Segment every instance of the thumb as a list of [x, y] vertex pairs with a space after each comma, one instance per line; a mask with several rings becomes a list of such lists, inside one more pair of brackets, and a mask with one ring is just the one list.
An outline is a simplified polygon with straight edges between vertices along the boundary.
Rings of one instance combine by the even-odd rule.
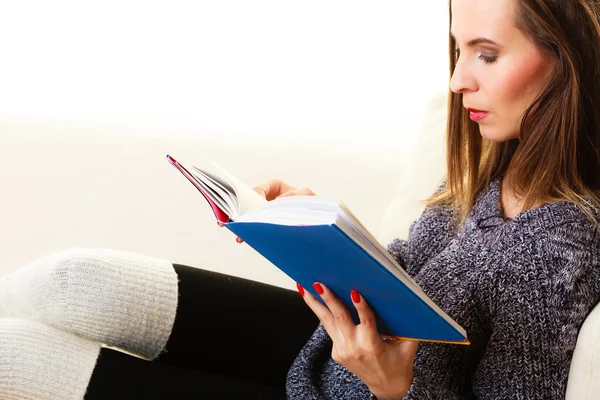
[[307, 187], [301, 187], [303, 188], [293, 189], [286, 192], [285, 192], [276, 198], [284, 197], [287, 197], [305, 195], [314, 196], [316, 195], [313, 190]]
[[253, 188], [254, 191], [262, 197], [266, 199], [267, 194], [266, 194], [265, 190], [261, 187], [259, 186], [257, 186]]
[[297, 194], [298, 190], [290, 190], [278, 196], [277, 199], [279, 198], [295, 196]]

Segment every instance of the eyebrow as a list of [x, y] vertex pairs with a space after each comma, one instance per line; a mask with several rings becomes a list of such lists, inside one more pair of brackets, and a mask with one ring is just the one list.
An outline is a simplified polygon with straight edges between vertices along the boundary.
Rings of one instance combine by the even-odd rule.
[[[490, 39], [479, 37], [468, 42], [466, 46], [471, 47], [481, 44], [488, 44], [493, 45], [498, 47], [502, 47], [499, 44]], [[450, 32], [450, 34], [455, 41], [456, 41], [456, 39], [452, 32]]]

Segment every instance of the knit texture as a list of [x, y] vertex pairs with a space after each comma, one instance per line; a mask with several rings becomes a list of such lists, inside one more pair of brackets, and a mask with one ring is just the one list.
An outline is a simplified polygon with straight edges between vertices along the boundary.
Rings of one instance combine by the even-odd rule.
[[93, 342], [34, 321], [5, 318], [0, 318], [0, 398], [6, 400], [79, 400], [83, 399], [100, 351], [100, 345]]
[[154, 358], [164, 349], [172, 329], [177, 307], [178, 285], [177, 276], [170, 262], [141, 255], [103, 249], [75, 249], [53, 254], [37, 260], [0, 279], [0, 316], [35, 320], [76, 335], [150, 359]]
[[[500, 209], [500, 181], [493, 181], [478, 197], [474, 206], [460, 230], [456, 229], [450, 210], [438, 207], [427, 208], [419, 219], [411, 225], [407, 241], [396, 239], [387, 247], [390, 252], [415, 280], [427, 295], [466, 330], [472, 344], [467, 346], [420, 342], [415, 358], [413, 382], [404, 400], [451, 399], [564, 399], [570, 363], [580, 327], [600, 297], [600, 274], [598, 248], [598, 229], [575, 204], [567, 202], [557, 202], [522, 212], [509, 222], [504, 222]], [[287, 390], [289, 399], [370, 399], [369, 390], [361, 380], [330, 358], [332, 342], [320, 325], [301, 352], [288, 373]]]

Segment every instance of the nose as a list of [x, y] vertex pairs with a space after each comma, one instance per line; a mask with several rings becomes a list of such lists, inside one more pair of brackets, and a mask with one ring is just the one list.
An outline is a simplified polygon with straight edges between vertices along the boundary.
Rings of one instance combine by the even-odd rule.
[[451, 78], [450, 85], [450, 90], [456, 94], [475, 91], [478, 89], [476, 81], [470, 69], [468, 64], [459, 58], [457, 62], [453, 73]]

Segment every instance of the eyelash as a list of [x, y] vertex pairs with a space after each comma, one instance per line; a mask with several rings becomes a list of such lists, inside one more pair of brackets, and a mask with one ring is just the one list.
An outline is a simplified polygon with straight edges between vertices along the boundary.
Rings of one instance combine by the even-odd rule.
[[494, 63], [497, 59], [497, 57], [489, 57], [481, 55], [479, 58], [480, 59], [485, 62], [485, 63], [490, 64]]
[[[497, 61], [497, 57], [487, 57], [489, 56], [480, 55], [478, 58], [483, 61], [487, 64], [491, 64]], [[460, 50], [459, 49], [455, 49], [454, 51], [455, 55], [455, 58], [458, 58], [460, 54]]]

